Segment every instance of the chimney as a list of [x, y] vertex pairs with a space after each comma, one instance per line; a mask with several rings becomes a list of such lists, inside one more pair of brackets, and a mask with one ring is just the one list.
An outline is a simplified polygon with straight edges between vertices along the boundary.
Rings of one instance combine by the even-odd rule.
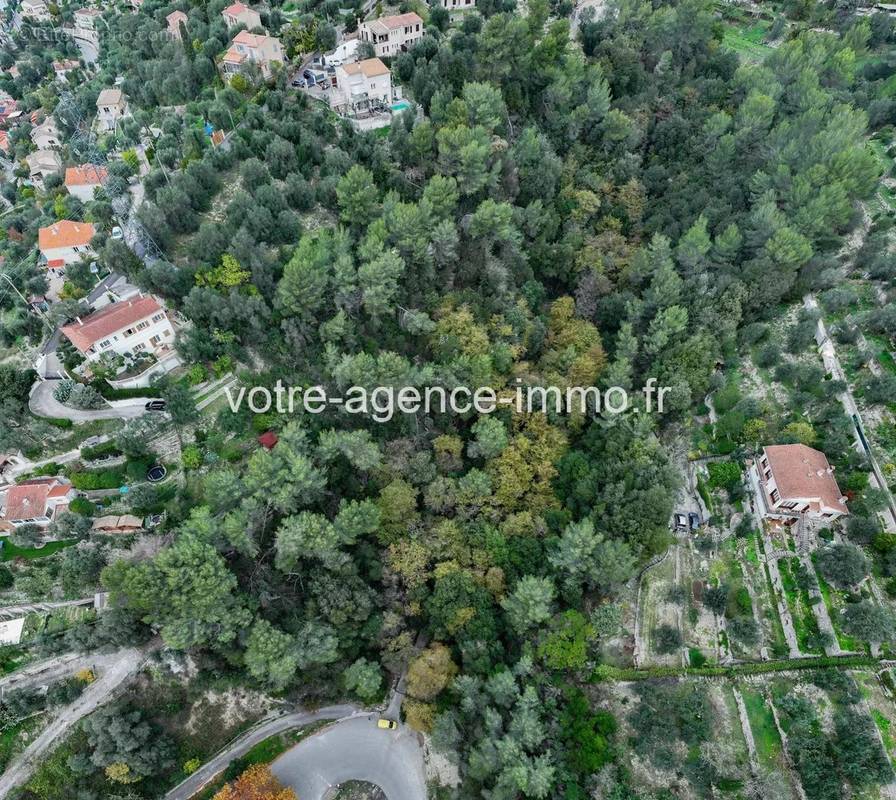
[[83, 325], [83, 323], [80, 317], [81, 316], [76, 316], [76, 320], [78, 325]]

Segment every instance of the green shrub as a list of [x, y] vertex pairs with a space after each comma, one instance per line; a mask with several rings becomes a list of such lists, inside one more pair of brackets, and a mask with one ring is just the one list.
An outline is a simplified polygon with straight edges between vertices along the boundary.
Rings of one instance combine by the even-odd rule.
[[90, 501], [85, 498], [77, 497], [70, 502], [69, 507], [72, 512], [85, 516], [92, 516], [96, 509], [96, 506]]
[[197, 363], [190, 368], [187, 374], [187, 380], [192, 385], [197, 385], [204, 382], [207, 378], [207, 372], [205, 367], [203, 364]]
[[126, 478], [124, 471], [120, 469], [91, 471], [87, 470], [73, 471], [68, 474], [74, 488], [81, 490], [116, 489], [125, 484]]
[[43, 418], [47, 423], [55, 427], [62, 429], [67, 429], [72, 428], [73, 424], [72, 420], [63, 418]]
[[185, 469], [197, 469], [203, 464], [203, 458], [201, 449], [193, 444], [184, 448], [182, 452], [182, 462]]
[[105, 380], [101, 379], [97, 379], [90, 384], [107, 400], [122, 400], [140, 398], [157, 398], [161, 397], [161, 391], [158, 387], [130, 388], [114, 388]]
[[83, 460], [96, 460], [107, 457], [114, 457], [122, 454], [122, 452], [118, 447], [114, 441], [108, 441], [92, 447], [81, 447], [81, 456]]
[[711, 462], [706, 466], [709, 474], [709, 486], [713, 488], [721, 488], [730, 491], [740, 483], [742, 479], [742, 473], [740, 465], [736, 462], [732, 461], [721, 461], [717, 462]]

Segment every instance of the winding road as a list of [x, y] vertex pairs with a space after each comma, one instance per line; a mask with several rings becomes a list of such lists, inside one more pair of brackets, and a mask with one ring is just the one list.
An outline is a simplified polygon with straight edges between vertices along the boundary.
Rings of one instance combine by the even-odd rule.
[[293, 729], [301, 728], [322, 720], [337, 720], [349, 717], [359, 710], [353, 705], [338, 705], [323, 708], [316, 711], [297, 712], [264, 720], [253, 728], [241, 735], [216, 756], [202, 766], [181, 783], [165, 794], [165, 800], [188, 800], [228, 767], [232, 761], [244, 755], [259, 743], [277, 734]]
[[[54, 743], [59, 739], [77, 722], [107, 702], [118, 688], [139, 668], [147, 656], [147, 651], [133, 648], [118, 652], [112, 657], [113, 661], [94, 682], [90, 684], [76, 700], [62, 709], [31, 743], [5, 770], [0, 779], [0, 798], [6, 797], [14, 788], [23, 784], [29, 779], [35, 767], [42, 762]], [[73, 665], [69, 662], [66, 666], [71, 669]]]

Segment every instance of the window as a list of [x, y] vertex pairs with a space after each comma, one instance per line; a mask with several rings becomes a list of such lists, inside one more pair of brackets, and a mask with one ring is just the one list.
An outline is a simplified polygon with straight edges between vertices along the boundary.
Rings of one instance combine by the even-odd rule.
[[135, 329], [136, 330], [138, 331], [146, 329], [150, 324], [148, 321], [144, 320], [137, 325]]
[[147, 348], [145, 343], [138, 343], [140, 344], [135, 345], [133, 349], [134, 352], [138, 352]]
[[780, 501], [780, 496], [777, 489], [775, 489], [771, 491], [770, 497], [773, 503], [776, 504]]
[[154, 346], [158, 345], [160, 341], [160, 337], [158, 335], [151, 337], [150, 342], [153, 346]]
[[109, 347], [111, 343], [110, 340], [107, 339], [100, 342], [100, 346], [101, 348], [105, 348]]
[[164, 317], [164, 313], [162, 312], [157, 314], [152, 317], [152, 322], [156, 323], [157, 322], [161, 321]]

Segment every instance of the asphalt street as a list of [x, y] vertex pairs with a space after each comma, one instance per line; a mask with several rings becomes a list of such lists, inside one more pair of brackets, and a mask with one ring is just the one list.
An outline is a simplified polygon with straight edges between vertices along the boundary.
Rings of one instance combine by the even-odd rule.
[[377, 726], [378, 714], [365, 714], [342, 720], [305, 739], [272, 763], [272, 773], [285, 785], [293, 788], [300, 800], [322, 800], [331, 788], [350, 780], [367, 781], [380, 787], [389, 800], [426, 800], [427, 794], [422, 751], [415, 732], [403, 725], [394, 730], [384, 730]]

